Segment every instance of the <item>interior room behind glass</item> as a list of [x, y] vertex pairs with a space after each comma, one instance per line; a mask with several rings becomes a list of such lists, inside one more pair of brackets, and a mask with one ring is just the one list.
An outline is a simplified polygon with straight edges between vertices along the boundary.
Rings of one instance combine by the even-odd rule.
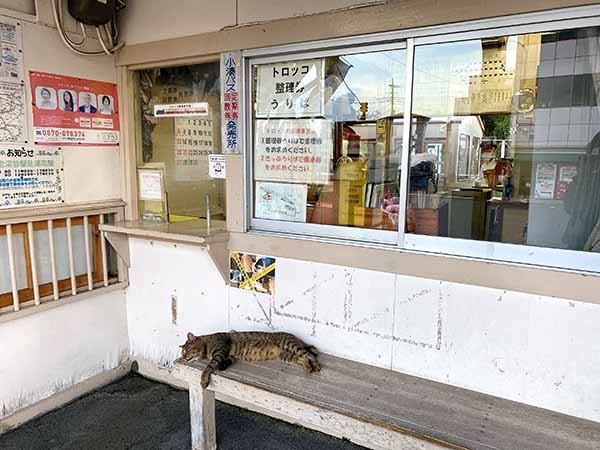
[[[211, 179], [208, 174], [208, 155], [222, 152], [221, 145], [220, 66], [218, 62], [202, 64], [141, 70], [136, 73], [138, 88], [138, 124], [138, 168], [160, 168], [164, 170], [164, 185], [170, 222], [197, 218], [207, 218], [207, 199], [210, 204], [210, 216], [215, 219], [225, 219], [225, 184], [223, 179]], [[156, 117], [154, 109], [156, 105], [172, 105], [205, 102], [209, 111], [196, 116]], [[142, 201], [142, 217], [151, 220], [156, 205]]]

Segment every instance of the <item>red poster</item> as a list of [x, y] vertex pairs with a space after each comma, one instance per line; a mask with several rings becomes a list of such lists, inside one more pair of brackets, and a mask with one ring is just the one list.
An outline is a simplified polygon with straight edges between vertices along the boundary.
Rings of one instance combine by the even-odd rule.
[[104, 82], [31, 71], [30, 76], [30, 81], [33, 104], [33, 115], [34, 137], [36, 144], [51, 145], [119, 145], [119, 127], [117, 89], [115, 84]]

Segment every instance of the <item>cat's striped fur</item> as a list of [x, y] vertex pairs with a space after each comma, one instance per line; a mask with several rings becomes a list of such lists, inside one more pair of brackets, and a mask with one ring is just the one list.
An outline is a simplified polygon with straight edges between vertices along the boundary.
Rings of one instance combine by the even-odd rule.
[[197, 358], [210, 360], [202, 374], [201, 385], [205, 388], [209, 385], [211, 372], [218, 370], [225, 370], [236, 359], [248, 361], [262, 361], [276, 359], [280, 359], [287, 362], [294, 362], [301, 365], [309, 372], [315, 372], [320, 370], [320, 365], [317, 360], [318, 352], [316, 348], [306, 344], [292, 334], [279, 332], [229, 332], [198, 336], [188, 332], [186, 344], [182, 345], [182, 357], [188, 361]]

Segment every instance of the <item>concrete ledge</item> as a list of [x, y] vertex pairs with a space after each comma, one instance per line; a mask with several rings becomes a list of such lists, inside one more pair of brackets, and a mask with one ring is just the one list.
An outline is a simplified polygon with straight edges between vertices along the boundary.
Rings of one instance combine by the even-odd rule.
[[421, 252], [368, 243], [348, 242], [349, 241], [253, 231], [246, 233], [230, 232], [229, 249], [233, 251], [245, 252], [355, 268], [456, 283], [558, 298], [596, 304], [600, 304], [600, 299], [597, 294], [600, 275], [558, 269], [448, 255]]
[[38, 417], [61, 407], [86, 394], [115, 381], [130, 373], [131, 363], [128, 359], [116, 368], [104, 372], [87, 379], [65, 390], [21, 410], [5, 418], [0, 420], [0, 435], [23, 424]]

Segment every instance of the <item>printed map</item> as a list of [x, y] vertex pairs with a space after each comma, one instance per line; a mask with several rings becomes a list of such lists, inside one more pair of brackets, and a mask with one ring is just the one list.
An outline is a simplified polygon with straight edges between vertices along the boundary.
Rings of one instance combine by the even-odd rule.
[[23, 85], [14, 83], [0, 82], [0, 142], [22, 142], [26, 141], [26, 110], [25, 93]]

